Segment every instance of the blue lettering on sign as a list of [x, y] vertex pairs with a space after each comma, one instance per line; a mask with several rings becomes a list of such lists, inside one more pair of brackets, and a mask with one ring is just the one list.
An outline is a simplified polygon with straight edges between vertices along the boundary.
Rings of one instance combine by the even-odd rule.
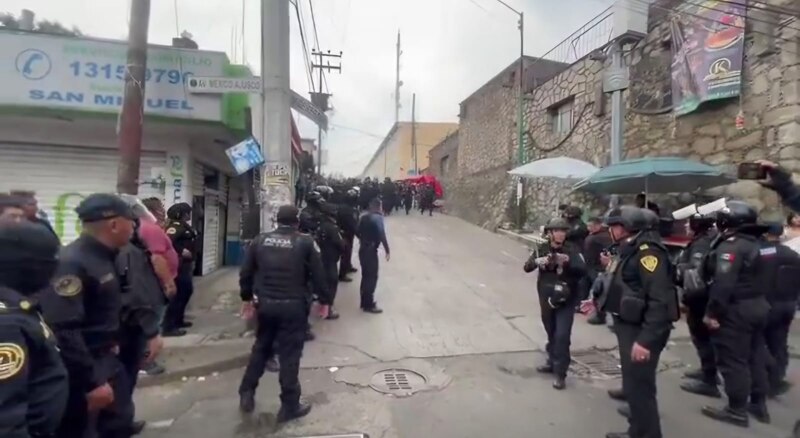
[[171, 109], [179, 109], [180, 102], [177, 100], [172, 99], [168, 99], [165, 103], [166, 108]]
[[84, 99], [84, 94], [82, 93], [69, 92], [51, 91], [50, 92], [42, 90], [29, 90], [29, 96], [31, 100], [57, 101], [69, 103], [83, 103]]
[[123, 100], [122, 96], [106, 95], [94, 95], [94, 103], [98, 105], [121, 106]]

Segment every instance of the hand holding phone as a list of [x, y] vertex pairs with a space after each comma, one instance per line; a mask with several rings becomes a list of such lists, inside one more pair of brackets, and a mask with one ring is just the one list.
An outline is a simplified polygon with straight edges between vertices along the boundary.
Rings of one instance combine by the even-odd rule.
[[757, 162], [746, 162], [738, 164], [737, 175], [738, 179], [745, 180], [762, 180], [767, 178], [767, 167]]

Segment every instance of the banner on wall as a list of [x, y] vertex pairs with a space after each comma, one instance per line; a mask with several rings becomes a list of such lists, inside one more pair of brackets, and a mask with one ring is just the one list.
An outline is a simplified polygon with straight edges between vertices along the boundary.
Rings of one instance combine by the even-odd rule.
[[[0, 64], [0, 105], [30, 106], [108, 112], [116, 113], [121, 109], [126, 71], [127, 46], [124, 42], [13, 32], [0, 32], [0, 59], [10, 61]], [[145, 114], [211, 121], [222, 121], [221, 95], [197, 95], [187, 92], [185, 83], [194, 76], [222, 76], [227, 59], [224, 53], [151, 46], [148, 50], [145, 90]]]
[[703, 102], [739, 96], [741, 88], [745, 30], [746, 0], [704, 0], [706, 1], [682, 3], [672, 18], [671, 27], [673, 47], [673, 60], [671, 68], [672, 82], [672, 95], [675, 115], [683, 115], [695, 111]]

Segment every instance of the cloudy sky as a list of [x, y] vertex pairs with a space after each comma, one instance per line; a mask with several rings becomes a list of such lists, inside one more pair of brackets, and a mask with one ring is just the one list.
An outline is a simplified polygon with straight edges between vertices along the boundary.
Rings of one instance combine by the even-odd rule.
[[[327, 81], [332, 97], [331, 129], [323, 141], [330, 154], [329, 166], [324, 171], [355, 175], [361, 171], [394, 121], [395, 48], [397, 31], [402, 33], [401, 92], [401, 120], [411, 120], [411, 93], [417, 93], [417, 120], [435, 122], [457, 121], [458, 103], [519, 56], [519, 39], [516, 16], [495, 0], [298, 0], [310, 49], [316, 46], [309, 2], [313, 2], [320, 46], [323, 51], [344, 51], [342, 74], [328, 74]], [[227, 52], [232, 61], [248, 63], [256, 73], [260, 70], [260, 0], [152, 0], [149, 42], [169, 45], [173, 36], [184, 30], [191, 32], [201, 48]], [[77, 26], [87, 35], [108, 38], [126, 39], [130, 0], [3, 0], [0, 10], [17, 14], [23, 8], [34, 10], [38, 19], [56, 20], [69, 27]], [[513, 7], [525, 13], [525, 55], [542, 55], [579, 27], [611, 4], [614, 0], [505, 0]], [[291, 84], [294, 90], [304, 94], [310, 90], [295, 9], [290, 5], [292, 28]], [[300, 120], [301, 135], [316, 138], [317, 130], [309, 121]]]

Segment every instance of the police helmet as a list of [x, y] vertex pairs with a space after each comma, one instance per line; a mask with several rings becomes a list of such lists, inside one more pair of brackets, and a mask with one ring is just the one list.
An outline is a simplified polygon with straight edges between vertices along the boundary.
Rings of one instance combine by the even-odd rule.
[[640, 207], [626, 206], [615, 207], [608, 212], [604, 222], [606, 226], [620, 225], [626, 230], [631, 233], [642, 231], [648, 227], [648, 220]]
[[576, 206], [567, 206], [564, 210], [562, 216], [565, 218], [571, 219], [574, 218], [578, 218], [582, 216], [582, 209]]
[[560, 230], [566, 230], [570, 229], [570, 225], [565, 219], [559, 218], [554, 218], [549, 220], [544, 229], [545, 231]]
[[643, 208], [641, 212], [644, 216], [646, 223], [646, 229], [653, 231], [658, 231], [660, 224], [660, 219], [658, 215], [653, 211], [649, 209]]
[[732, 200], [726, 202], [726, 207], [720, 210], [717, 214], [717, 226], [722, 230], [740, 227], [739, 226], [756, 224], [758, 216], [756, 210], [749, 204], [742, 201]]
[[353, 189], [349, 189], [346, 193], [348, 198], [354, 198], [358, 197], [359, 193], [355, 188], [351, 188]]
[[180, 220], [192, 213], [192, 207], [188, 203], [182, 202], [173, 205], [168, 209], [166, 213], [168, 218], [174, 220]]
[[317, 191], [315, 190], [310, 192], [306, 195], [305, 200], [308, 204], [317, 204], [324, 200], [323, 199], [322, 195]]
[[705, 216], [698, 213], [693, 215], [689, 219], [689, 227], [693, 232], [697, 233], [705, 231], [709, 229], [714, 225], [715, 219], [713, 216]]

